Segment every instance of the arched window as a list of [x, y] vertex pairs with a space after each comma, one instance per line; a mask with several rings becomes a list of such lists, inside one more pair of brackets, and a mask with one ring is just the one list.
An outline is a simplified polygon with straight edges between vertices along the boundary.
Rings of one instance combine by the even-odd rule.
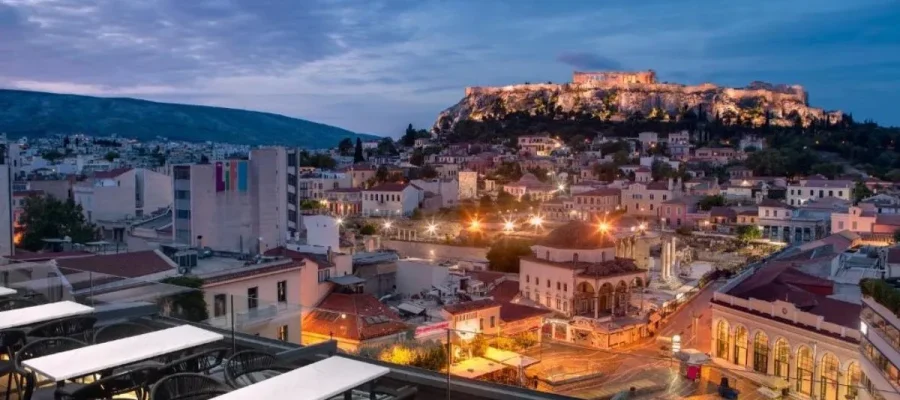
[[735, 328], [734, 351], [733, 362], [738, 365], [747, 365], [747, 353], [749, 337], [746, 327], [739, 326]]
[[797, 381], [796, 390], [801, 393], [808, 395], [812, 395], [812, 384], [814, 363], [812, 353], [809, 347], [801, 346], [797, 353]]
[[762, 331], [758, 331], [754, 337], [754, 346], [753, 369], [758, 372], [765, 374], [768, 372], [768, 355], [769, 351], [768, 344], [768, 336]]
[[729, 330], [728, 323], [724, 320], [720, 320], [717, 325], [716, 332], [716, 357], [727, 359], [728, 355], [728, 346]]
[[821, 374], [819, 378], [820, 386], [820, 395], [823, 400], [838, 400], [839, 362], [836, 356], [830, 353], [826, 353], [823, 357], [820, 369]]
[[789, 372], [790, 346], [786, 340], [781, 338], [776, 341], [774, 349], [774, 358], [775, 356], [774, 371], [775, 375], [787, 380], [788, 380], [790, 376]]
[[848, 395], [851, 398], [855, 398], [858, 396], [859, 388], [861, 381], [861, 373], [860, 369], [859, 364], [855, 362], [851, 362], [848, 367], [847, 378], [848, 391]]

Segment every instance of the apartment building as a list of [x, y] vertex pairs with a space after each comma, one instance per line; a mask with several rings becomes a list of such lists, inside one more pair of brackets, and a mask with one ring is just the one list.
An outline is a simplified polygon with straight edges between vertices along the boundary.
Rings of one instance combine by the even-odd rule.
[[96, 172], [87, 180], [73, 186], [73, 196], [76, 203], [82, 206], [85, 217], [89, 222], [106, 221], [119, 221], [130, 218], [138, 218], [169, 207], [173, 202], [172, 180], [170, 176], [146, 169], [140, 168], [122, 168]]
[[548, 156], [553, 150], [562, 146], [562, 142], [547, 136], [520, 136], [518, 139], [518, 145], [521, 152], [537, 156]]
[[[848, 380], [855, 384], [851, 389], [861, 399], [900, 400], [900, 349], [900, 319], [894, 311], [895, 306], [890, 299], [896, 298], [900, 282], [895, 279], [861, 281], [863, 292], [860, 320], [860, 329], [859, 362], [862, 370], [854, 369]], [[887, 296], [892, 293], [894, 297]]]
[[669, 200], [683, 196], [682, 184], [680, 180], [674, 180], [670, 178], [668, 181], [661, 181], [645, 183], [641, 182], [632, 182], [623, 188], [621, 192], [621, 209], [630, 215], [656, 218], [658, 216], [658, 212], [660, 205]]
[[325, 206], [330, 214], [338, 216], [344, 216], [359, 215], [362, 211], [362, 189], [358, 188], [339, 188], [325, 191]]
[[573, 194], [571, 200], [565, 202], [566, 207], [575, 218], [587, 221], [593, 221], [598, 218], [602, 218], [612, 212], [618, 209], [621, 199], [621, 190], [613, 188], [599, 188], [590, 191]]
[[12, 186], [13, 180], [12, 169], [8, 163], [9, 159], [8, 152], [5, 142], [0, 142], [0, 257], [10, 256], [14, 254], [14, 245], [13, 240], [14, 236], [12, 196]]
[[187, 245], [210, 247], [216, 250], [250, 253], [260, 253], [283, 244], [288, 231], [286, 205], [287, 192], [285, 175], [286, 155], [284, 148], [257, 148], [250, 152], [249, 160], [228, 160], [199, 165], [178, 165], [173, 167], [174, 185], [173, 241]]
[[362, 191], [362, 212], [364, 216], [400, 217], [412, 215], [413, 211], [419, 206], [422, 194], [420, 189], [414, 185], [406, 183], [384, 183]]
[[787, 184], [787, 203], [794, 206], [800, 206], [811, 200], [822, 199], [828, 197], [834, 197], [848, 201], [852, 200], [852, 189], [854, 185], [853, 181], [846, 180], [804, 179], [797, 183]]

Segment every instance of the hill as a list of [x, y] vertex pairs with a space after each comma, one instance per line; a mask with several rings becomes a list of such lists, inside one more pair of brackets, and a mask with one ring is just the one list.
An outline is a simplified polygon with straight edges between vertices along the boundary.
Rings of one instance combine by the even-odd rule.
[[547, 126], [551, 131], [571, 120], [593, 120], [597, 122], [656, 121], [666, 122], [686, 119], [717, 120], [726, 125], [763, 126], [781, 126], [835, 124], [843, 120], [843, 113], [809, 106], [807, 93], [800, 85], [774, 85], [762, 82], [754, 82], [744, 88], [731, 88], [708, 84], [693, 86], [657, 81], [654, 71], [639, 72], [574, 72], [572, 83], [530, 83], [498, 87], [467, 87], [463, 99], [440, 114], [433, 129], [439, 133], [450, 135], [458, 132], [459, 125], [474, 122], [510, 120], [523, 116], [542, 117], [561, 122]]
[[365, 140], [378, 137], [367, 135], [361, 135], [341, 128], [275, 114], [217, 107], [164, 103], [128, 98], [108, 98], [0, 89], [0, 131], [13, 136], [38, 136], [57, 133], [82, 133], [96, 135], [112, 135], [147, 140], [160, 136], [175, 140], [196, 141], [212, 141], [251, 145], [276, 144], [300, 146], [310, 148], [322, 148], [334, 146], [342, 139], [361, 137]]

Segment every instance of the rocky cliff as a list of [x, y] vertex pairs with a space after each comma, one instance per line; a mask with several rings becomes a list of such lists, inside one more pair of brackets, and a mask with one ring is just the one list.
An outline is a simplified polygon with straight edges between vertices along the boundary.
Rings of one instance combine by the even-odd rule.
[[828, 111], [808, 106], [806, 91], [799, 85], [774, 85], [762, 82], [754, 82], [744, 88], [730, 88], [709, 84], [695, 86], [655, 82], [655, 75], [642, 73], [634, 79], [624, 79], [629, 73], [588, 73], [600, 78], [595, 80], [585, 78], [583, 73], [575, 73], [575, 83], [557, 84], [526, 84], [497, 87], [470, 87], [465, 89], [465, 96], [461, 101], [440, 113], [434, 127], [437, 133], [452, 132], [457, 123], [464, 120], [502, 119], [511, 113], [524, 112], [533, 115], [548, 113], [562, 115], [574, 113], [591, 115], [595, 118], [619, 122], [630, 118], [644, 118], [664, 120], [677, 120], [687, 115], [704, 116], [708, 122], [716, 118], [726, 124], [743, 124], [761, 126], [767, 123], [780, 126], [794, 125], [798, 120], [806, 126], [816, 123], [837, 123], [844, 117], [840, 111]]

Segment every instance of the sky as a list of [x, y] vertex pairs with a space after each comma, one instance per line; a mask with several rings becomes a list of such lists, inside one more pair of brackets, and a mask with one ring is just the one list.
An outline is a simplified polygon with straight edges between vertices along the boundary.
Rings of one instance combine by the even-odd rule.
[[572, 70], [656, 70], [659, 80], [691, 84], [707, 82], [740, 87], [754, 80], [804, 85], [813, 106], [852, 112], [856, 120], [870, 119], [885, 125], [900, 126], [900, 4], [897, 0], [699, 0], [693, 1], [639, 0], [203, 0], [0, 0], [0, 87], [89, 95], [134, 97], [160, 101], [220, 106], [272, 112], [334, 125], [359, 132], [399, 137], [410, 122], [420, 129], [432, 126], [439, 112], [462, 99], [465, 86], [503, 85], [531, 81], [569, 82]]

